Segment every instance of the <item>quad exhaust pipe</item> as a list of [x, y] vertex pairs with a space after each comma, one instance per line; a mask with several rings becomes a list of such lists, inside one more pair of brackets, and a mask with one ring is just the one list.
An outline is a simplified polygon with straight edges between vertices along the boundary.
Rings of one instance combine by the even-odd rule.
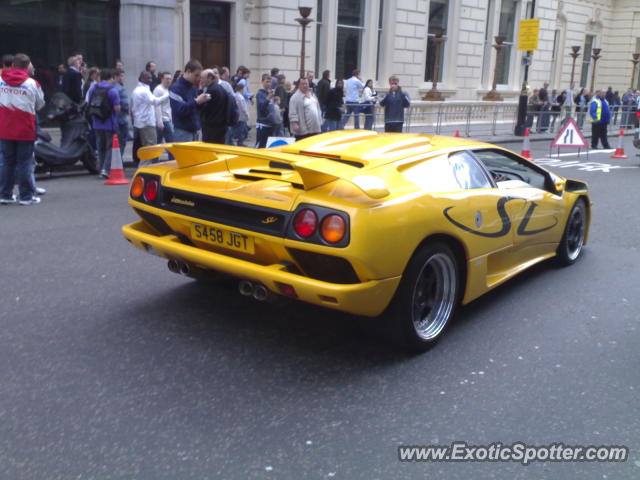
[[255, 283], [248, 280], [241, 280], [238, 285], [239, 293], [244, 296], [249, 297], [249, 296], [253, 297], [256, 301], [264, 301], [268, 299], [271, 295], [270, 291], [261, 283]]
[[[271, 292], [262, 284], [258, 282], [253, 282], [249, 280], [241, 280], [238, 284], [238, 289], [240, 294], [246, 297], [253, 297], [255, 300], [260, 301], [274, 300], [277, 296]], [[174, 259], [169, 259], [167, 265], [168, 268], [171, 272], [191, 277], [197, 277], [203, 274], [204, 271], [187, 263], [180, 262]]]

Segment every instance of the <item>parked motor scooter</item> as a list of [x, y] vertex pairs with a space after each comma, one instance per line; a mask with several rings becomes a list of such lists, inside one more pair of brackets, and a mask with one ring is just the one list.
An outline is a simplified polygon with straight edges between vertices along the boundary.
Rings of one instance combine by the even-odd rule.
[[70, 166], [80, 161], [90, 173], [98, 174], [98, 160], [95, 152], [88, 141], [90, 130], [90, 126], [85, 115], [85, 105], [76, 105], [64, 93], [56, 93], [52, 98], [49, 105], [49, 111], [46, 116], [51, 120], [59, 120], [61, 131], [61, 139], [60, 146], [53, 143], [50, 135], [42, 130], [38, 131], [34, 149], [37, 170], [46, 171], [51, 174], [54, 169], [65, 166]]

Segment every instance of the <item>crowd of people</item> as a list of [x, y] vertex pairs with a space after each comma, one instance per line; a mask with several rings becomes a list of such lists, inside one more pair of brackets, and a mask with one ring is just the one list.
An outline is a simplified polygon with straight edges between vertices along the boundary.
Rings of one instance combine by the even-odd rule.
[[[297, 140], [326, 131], [343, 129], [352, 115], [355, 128], [360, 128], [360, 115], [364, 116], [364, 129], [373, 129], [375, 105], [379, 99], [372, 80], [363, 81], [355, 68], [349, 79], [337, 79], [333, 87], [328, 69], [316, 84], [312, 71], [292, 83], [276, 67], [261, 76], [261, 86], [254, 96], [249, 86], [250, 70], [241, 64], [232, 77], [227, 66], [204, 68], [198, 60], [190, 60], [181, 72], [158, 72], [156, 63], [150, 60], [138, 78], [138, 84], [130, 96], [124, 87], [124, 65], [118, 60], [113, 70], [86, 67], [81, 53], [70, 56], [66, 68], [59, 66], [59, 89], [74, 102], [88, 104], [92, 127], [92, 139], [98, 154], [101, 176], [108, 176], [110, 164], [109, 137], [114, 133], [118, 133], [120, 149], [123, 153], [127, 142], [133, 140], [134, 162], [138, 164], [136, 153], [138, 147], [162, 142], [202, 140], [206, 142], [244, 146], [249, 134], [250, 107], [255, 106], [256, 147], [264, 148], [270, 136], [292, 136]], [[385, 131], [402, 131], [405, 110], [410, 104], [409, 96], [401, 89], [397, 76], [389, 79], [389, 93], [378, 102], [385, 108]], [[101, 109], [110, 114], [96, 114]]]
[[592, 130], [591, 145], [595, 150], [600, 142], [605, 150], [610, 148], [607, 136], [607, 126], [611, 123], [625, 129], [634, 128], [635, 122], [635, 113], [640, 110], [640, 90], [635, 91], [630, 88], [620, 97], [619, 91], [614, 91], [610, 86], [606, 91], [598, 89], [592, 93], [585, 87], [574, 93], [574, 85], [558, 94], [557, 90], [548, 91], [549, 83], [545, 82], [541, 89], [534, 89], [528, 100], [527, 126], [532, 132], [541, 133], [554, 132], [557, 123], [559, 129], [561, 115], [563, 123], [568, 117], [575, 117], [577, 123], [580, 128], [584, 127], [585, 118], [589, 120]]
[[[584, 126], [585, 119], [589, 117], [588, 113], [591, 100], [596, 97], [600, 89], [592, 93], [584, 87], [575, 92], [573, 87], [559, 92], [554, 89], [549, 94], [549, 83], [545, 82], [542, 88], [533, 90], [528, 101], [528, 127], [534, 132], [540, 133], [553, 132], [559, 122], [559, 118], [566, 119], [569, 115], [575, 118], [580, 128]], [[635, 91], [630, 88], [620, 97], [619, 91], [613, 91], [612, 87], [608, 87], [603, 96], [611, 110], [611, 122], [614, 126], [619, 124], [621, 128], [633, 128], [634, 122], [633, 114], [637, 110], [640, 99], [640, 90]]]
[[[245, 146], [249, 133], [250, 108], [255, 107], [256, 148], [265, 148], [269, 136], [291, 136], [298, 140], [323, 132], [343, 129], [353, 115], [354, 128], [360, 128], [360, 116], [364, 115], [364, 129], [374, 129], [376, 102], [383, 106], [385, 132], [402, 132], [404, 120], [404, 109], [410, 106], [410, 96], [400, 88], [398, 77], [389, 78], [389, 92], [379, 100], [372, 80], [363, 81], [355, 68], [348, 79], [336, 79], [333, 88], [329, 70], [325, 71], [317, 84], [312, 71], [292, 83], [276, 67], [261, 76], [261, 85], [254, 96], [248, 83], [252, 71], [240, 65], [232, 77], [226, 66], [204, 68], [198, 60], [190, 60], [183, 69], [175, 72], [159, 71], [154, 61], [149, 61], [137, 78], [137, 86], [130, 92], [124, 87], [126, 72], [123, 62], [117, 59], [113, 68], [88, 67], [81, 52], [68, 57], [66, 65], [58, 65], [57, 89], [84, 111], [91, 128], [89, 142], [97, 154], [100, 177], [109, 178], [113, 137], [117, 134], [120, 152], [124, 154], [127, 143], [133, 141], [133, 160], [136, 165], [144, 165], [147, 161], [140, 161], [136, 154], [139, 147], [165, 142], [182, 142], [200, 140], [212, 143]], [[44, 106], [45, 100], [42, 88], [33, 78], [34, 70], [27, 54], [4, 55], [0, 96], [0, 204], [18, 203], [25, 205], [39, 203], [44, 190], [36, 186], [33, 172], [35, 167], [34, 146], [38, 124], [37, 112]], [[13, 193], [16, 175], [19, 187], [19, 200]], [[21, 105], [19, 110], [1, 107], [5, 105]]]

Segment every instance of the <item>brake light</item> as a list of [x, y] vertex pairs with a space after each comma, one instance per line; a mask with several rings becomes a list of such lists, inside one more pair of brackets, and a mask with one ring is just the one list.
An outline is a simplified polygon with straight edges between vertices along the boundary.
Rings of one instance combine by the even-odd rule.
[[141, 176], [136, 176], [133, 182], [131, 190], [131, 195], [136, 198], [138, 198], [143, 194], [144, 190], [144, 178]]
[[293, 223], [295, 232], [300, 236], [304, 238], [310, 237], [316, 230], [318, 221], [316, 213], [312, 210], [308, 209], [303, 209], [298, 212], [295, 217]]
[[346, 232], [346, 224], [343, 218], [340, 215], [332, 214], [327, 216], [322, 220], [321, 231], [322, 238], [329, 243], [338, 243], [343, 239]]
[[636, 113], [636, 117], [640, 117], [640, 111], [639, 111], [637, 112]]
[[158, 181], [154, 179], [149, 179], [146, 183], [144, 190], [144, 194], [146, 201], [150, 202], [154, 202], [156, 200], [158, 191]]

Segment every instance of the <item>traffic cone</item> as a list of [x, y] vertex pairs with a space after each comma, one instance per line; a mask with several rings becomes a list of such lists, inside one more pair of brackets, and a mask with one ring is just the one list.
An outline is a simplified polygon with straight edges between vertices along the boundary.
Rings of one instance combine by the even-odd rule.
[[624, 132], [622, 128], [620, 128], [619, 133], [618, 146], [615, 151], [611, 156], [610, 158], [625, 159], [629, 157], [625, 154], [623, 146], [623, 142]]
[[459, 138], [460, 136], [460, 134], [458, 129], [456, 129], [455, 132], [454, 137]]
[[104, 183], [104, 185], [116, 185], [129, 184], [129, 181], [125, 177], [123, 168], [123, 164], [120, 152], [118, 137], [115, 133], [113, 139], [111, 155], [111, 165], [109, 178]]
[[530, 161], [534, 160], [532, 156], [531, 157], [530, 146], [530, 142], [529, 137], [530, 133], [529, 128], [526, 128], [525, 131], [523, 142], [523, 148], [520, 155]]

